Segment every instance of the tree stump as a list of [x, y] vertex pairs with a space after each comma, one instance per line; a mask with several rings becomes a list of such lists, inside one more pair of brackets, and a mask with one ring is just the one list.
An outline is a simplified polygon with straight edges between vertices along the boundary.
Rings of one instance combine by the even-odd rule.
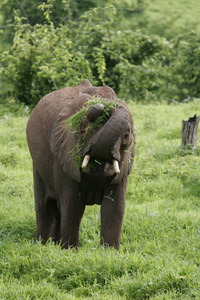
[[189, 118], [189, 120], [187, 121], [182, 120], [182, 146], [187, 147], [189, 147], [188, 146], [192, 148], [192, 150], [196, 150], [197, 136], [197, 132], [198, 126], [200, 119], [200, 115], [198, 118], [195, 114], [194, 117]]

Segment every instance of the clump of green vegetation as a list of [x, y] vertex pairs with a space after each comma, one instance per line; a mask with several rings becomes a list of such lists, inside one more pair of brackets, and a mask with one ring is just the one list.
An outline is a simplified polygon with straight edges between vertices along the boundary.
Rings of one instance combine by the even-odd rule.
[[[106, 121], [110, 118], [110, 114], [112, 110], [116, 110], [116, 108], [120, 106], [120, 104], [116, 102], [107, 100], [96, 96], [94, 96], [89, 100], [88, 100], [82, 108], [75, 114], [68, 118], [66, 122], [67, 124], [67, 129], [77, 133], [78, 138], [78, 142], [74, 148], [70, 151], [70, 156], [75, 159], [76, 162], [78, 167], [80, 167], [82, 162], [83, 157], [82, 157], [81, 153], [84, 146], [85, 146], [88, 134], [91, 134], [102, 128]], [[87, 112], [91, 107], [95, 107], [96, 104], [102, 104], [104, 107], [104, 109], [98, 117], [97, 119], [92, 122], [87, 121], [87, 115], [86, 117]]]

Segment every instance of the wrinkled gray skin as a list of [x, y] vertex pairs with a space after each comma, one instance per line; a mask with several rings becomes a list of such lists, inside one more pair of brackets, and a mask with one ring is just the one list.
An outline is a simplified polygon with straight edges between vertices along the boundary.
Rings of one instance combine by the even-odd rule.
[[[50, 237], [56, 242], [60, 241], [63, 248], [74, 247], [78, 248], [80, 223], [86, 205], [101, 204], [101, 244], [119, 248], [121, 229], [125, 204], [125, 197], [127, 182], [127, 177], [131, 170], [133, 162], [135, 141], [134, 127], [130, 112], [125, 103], [118, 101], [115, 93], [110, 87], [93, 87], [88, 80], [83, 80], [78, 86], [64, 88], [50, 93], [41, 99], [31, 114], [27, 126], [27, 139], [33, 162], [34, 188], [37, 226], [36, 239], [40, 238], [45, 243]], [[102, 128], [92, 135], [88, 136], [86, 146], [82, 151], [83, 155], [90, 154], [92, 167], [87, 166], [84, 170], [78, 168], [74, 160], [69, 153], [77, 143], [79, 137], [82, 133], [86, 124], [82, 124], [81, 132], [75, 133], [66, 126], [66, 119], [81, 109], [92, 95], [98, 95], [105, 99], [116, 101], [122, 105], [112, 112], [111, 116]], [[114, 157], [119, 162], [120, 174], [115, 174], [112, 161]], [[95, 162], [101, 159], [101, 165]]]

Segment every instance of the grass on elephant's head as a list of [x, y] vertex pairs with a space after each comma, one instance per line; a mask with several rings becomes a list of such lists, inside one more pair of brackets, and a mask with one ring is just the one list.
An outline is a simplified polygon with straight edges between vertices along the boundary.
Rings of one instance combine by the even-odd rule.
[[[109, 101], [100, 97], [96, 95], [94, 95], [91, 99], [87, 101], [83, 107], [76, 113], [67, 119], [66, 122], [67, 129], [76, 134], [78, 138], [78, 142], [74, 148], [69, 153], [71, 157], [75, 159], [76, 162], [78, 167], [81, 167], [82, 162], [83, 158], [81, 154], [82, 150], [85, 146], [88, 134], [92, 133], [102, 128], [106, 121], [110, 118], [110, 114], [111, 110], [116, 110], [116, 108], [121, 105], [113, 101]], [[81, 127], [85, 123], [87, 111], [92, 107], [95, 107], [96, 104], [101, 104], [104, 106], [104, 110], [101, 113], [97, 119], [92, 122], [86, 122], [87, 126]], [[80, 135], [80, 131], [81, 129], [81, 133]]]
[[[200, 205], [200, 166], [199, 149], [196, 155], [191, 152], [184, 152], [181, 148], [181, 135], [182, 119], [186, 120], [195, 114], [199, 115], [199, 102], [195, 103], [170, 105], [130, 105], [137, 133], [137, 140], [134, 169], [129, 177], [126, 201], [126, 208], [122, 231], [120, 252], [99, 246], [100, 224], [100, 206], [87, 207], [80, 227], [80, 245], [78, 254], [72, 249], [64, 251], [51, 242], [44, 246], [39, 242], [34, 245], [34, 238], [36, 227], [32, 180], [32, 165], [26, 144], [25, 131], [27, 117], [10, 115], [6, 118], [0, 116], [0, 204], [0, 299], [149, 299], [153, 300], [184, 299], [200, 299], [200, 248], [199, 239], [200, 229], [199, 225], [200, 219], [199, 213]], [[198, 135], [198, 149], [200, 140]]]

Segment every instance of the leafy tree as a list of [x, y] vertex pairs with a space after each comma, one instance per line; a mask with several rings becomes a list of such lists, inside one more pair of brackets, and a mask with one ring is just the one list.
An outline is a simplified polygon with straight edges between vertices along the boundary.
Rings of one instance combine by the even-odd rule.
[[104, 8], [95, 8], [84, 13], [76, 22], [71, 19], [68, 20], [66, 24], [61, 24], [56, 27], [51, 19], [51, 3], [44, 4], [39, 7], [44, 11], [44, 15], [46, 19], [46, 24], [37, 24], [33, 26], [29, 24], [23, 24], [23, 19], [18, 16], [15, 19], [15, 34], [13, 44], [10, 51], [4, 52], [2, 56], [2, 65], [1, 69], [2, 77], [5, 82], [10, 82], [9, 89], [9, 93], [22, 102], [29, 104], [35, 104], [45, 94], [54, 89], [60, 88], [66, 85], [71, 86], [75, 85], [85, 78], [87, 78], [95, 84], [106, 84], [112, 86], [122, 99], [133, 98], [136, 100], [152, 99], [157, 99], [159, 87], [159, 72], [154, 62], [154, 57], [167, 47], [167, 43], [162, 39], [156, 36], [149, 37], [143, 34], [139, 31], [113, 31], [114, 17], [116, 13], [116, 9], [112, 6], [108, 6]]
[[[41, 5], [40, 9], [44, 11], [45, 23], [32, 25], [23, 23], [23, 19], [18, 16], [15, 17], [15, 33], [12, 47], [9, 51], [5, 51], [1, 56], [0, 76], [6, 85], [6, 90], [0, 90], [5, 95], [10, 95], [24, 103], [35, 105], [42, 96], [51, 91], [66, 86], [74, 86], [87, 77], [93, 84], [98, 85], [106, 84], [112, 86], [122, 99], [133, 99], [137, 101], [154, 101], [173, 98], [180, 100], [187, 96], [197, 97], [200, 93], [198, 83], [199, 79], [200, 38], [198, 34], [194, 32], [180, 37], [170, 42], [158, 36], [150, 36], [137, 31], [130, 30], [126, 31], [119, 31], [113, 30], [115, 20], [116, 10], [113, 6], [107, 6], [103, 8], [94, 8], [86, 12], [75, 21], [71, 17], [63, 24], [56, 26], [51, 18], [52, 5], [50, 1]], [[70, 17], [71, 13], [67, 1], [65, 8]]]
[[200, 34], [194, 31], [192, 31], [179, 36], [179, 37], [174, 40], [173, 57], [174, 58], [171, 65], [171, 70], [172, 78], [174, 83], [173, 85], [173, 89], [176, 89], [177, 94], [180, 99], [186, 98], [187, 96], [194, 97], [199, 97], [200, 93], [200, 84], [199, 86], [200, 78], [200, 67], [199, 63], [200, 59]]
[[[80, 1], [76, 0], [71, 1], [61, 0], [62, 1], [55, 0], [51, 1], [47, 0], [35, 0], [30, 4], [30, 0], [5, 0], [1, 5], [1, 13], [4, 19], [4, 23], [14, 23], [15, 11], [18, 10], [19, 12], [19, 16], [25, 18], [27, 23], [31, 25], [40, 24], [44, 24], [46, 21], [44, 16], [38, 8], [40, 5], [45, 4], [47, 5], [51, 3], [53, 4], [53, 6], [51, 18], [55, 26], [57, 26], [61, 23], [63, 24], [70, 17], [66, 9], [66, 4], [70, 8], [70, 12], [72, 16], [76, 18], [87, 10], [100, 4], [100, 1], [96, 0], [84, 0]], [[106, 0], [101, 0], [101, 4], [105, 5]]]
[[[71, 19], [75, 20], [79, 18], [83, 13], [92, 8], [98, 7], [102, 8], [107, 5], [112, 4], [113, 1], [109, 0], [65, 0], [35, 0], [30, 4], [30, 0], [5, 0], [0, 4], [0, 8], [2, 17], [2, 24], [4, 28], [4, 35], [1, 36], [1, 41], [4, 42], [11, 43], [13, 38], [14, 28], [13, 28], [16, 11], [18, 11], [18, 16], [23, 18], [23, 23], [27, 23], [31, 25], [42, 24], [46, 24], [46, 19], [42, 11], [37, 7], [43, 7], [45, 5], [50, 7], [51, 15], [51, 20], [54, 24], [55, 27], [57, 27], [61, 24], [65, 24]], [[138, 20], [133, 20], [133, 14], [138, 14], [142, 13], [146, 7], [147, 0], [123, 0], [119, 1], [114, 2], [117, 8], [117, 22], [115, 22], [116, 28], [123, 26], [124, 23], [128, 21], [130, 24], [128, 26], [138, 23]]]
[[[2, 77], [5, 82], [10, 82], [9, 89], [9, 94], [13, 95], [22, 102], [29, 104], [37, 102], [39, 98], [51, 90], [63, 87], [66, 84], [70, 86], [76, 84], [85, 78], [95, 81], [95, 74], [99, 74], [102, 79], [102, 72], [98, 55], [95, 55], [94, 47], [100, 47], [104, 35], [112, 24], [111, 17], [115, 11], [113, 7], [109, 7], [101, 9], [95, 9], [86, 13], [80, 18], [79, 23], [69, 20], [66, 26], [62, 24], [56, 28], [50, 18], [49, 6], [44, 5], [40, 8], [45, 9], [45, 16], [47, 23], [43, 25], [39, 24], [32, 26], [28, 24], [23, 24], [23, 20], [19, 17], [15, 17], [15, 34], [12, 46], [10, 50], [3, 53], [1, 58], [2, 64], [1, 70], [2, 72]], [[104, 26], [99, 25], [103, 20]]]
[[51, 7], [51, 19], [55, 27], [59, 26], [59, 24], [64, 24], [71, 18], [76, 19], [87, 10], [91, 8], [95, 7], [100, 4], [105, 6], [106, 0], [84, 0], [80, 1], [76, 0], [35, 0], [31, 2], [31, 6], [29, 0], [5, 0], [0, 4], [1, 14], [3, 18], [2, 23], [5, 26], [4, 31], [4, 41], [11, 43], [13, 38], [14, 28], [13, 28], [16, 11], [18, 11], [18, 16], [24, 19], [22, 23], [27, 23], [31, 25], [42, 24], [46, 24], [46, 19], [42, 11], [38, 7], [45, 5]]

